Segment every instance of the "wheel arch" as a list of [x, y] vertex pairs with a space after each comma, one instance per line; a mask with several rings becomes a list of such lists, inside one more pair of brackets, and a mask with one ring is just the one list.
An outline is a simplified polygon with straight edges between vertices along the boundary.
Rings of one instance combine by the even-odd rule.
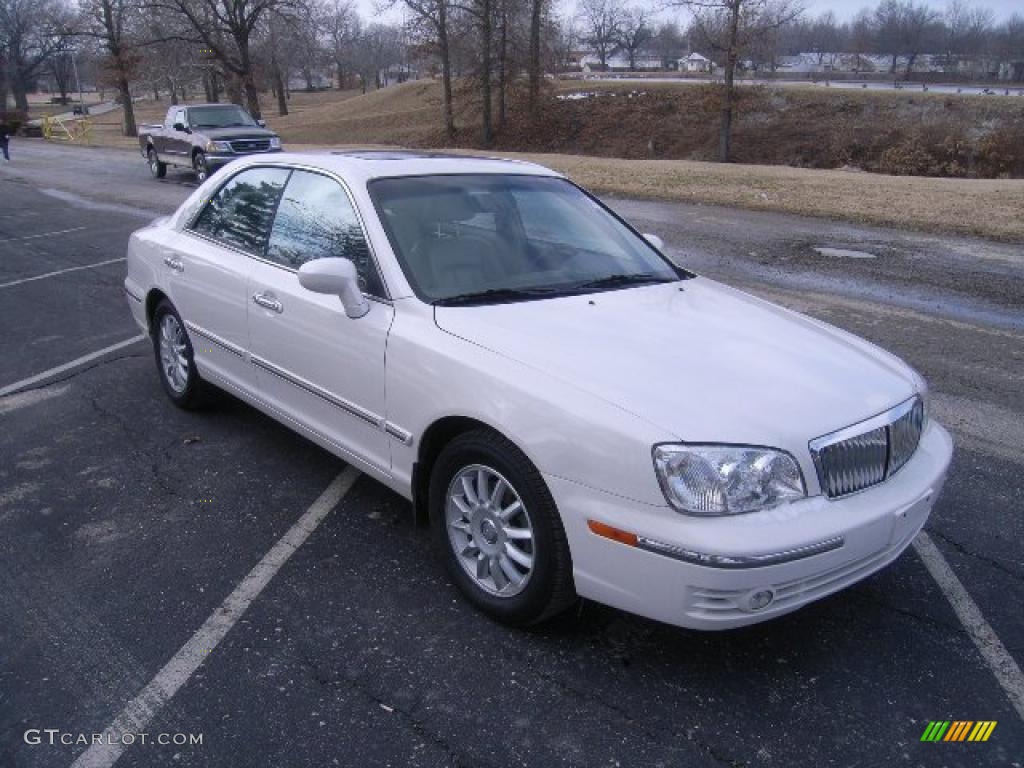
[[430, 476], [436, 460], [445, 447], [457, 437], [468, 432], [483, 429], [496, 433], [520, 447], [514, 440], [492, 425], [473, 417], [457, 415], [449, 415], [437, 419], [428, 426], [420, 438], [416, 461], [413, 466], [412, 475], [412, 494], [415, 519], [419, 524], [428, 520], [428, 500]]
[[148, 328], [151, 334], [153, 330], [153, 316], [157, 307], [161, 301], [165, 300], [173, 304], [168, 296], [163, 291], [158, 288], [153, 288], [147, 293], [145, 301], [145, 315]]

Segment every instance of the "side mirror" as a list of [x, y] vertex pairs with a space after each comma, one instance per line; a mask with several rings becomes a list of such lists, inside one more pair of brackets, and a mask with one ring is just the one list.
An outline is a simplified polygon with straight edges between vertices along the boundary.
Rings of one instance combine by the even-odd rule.
[[173, 127], [176, 131], [183, 132], [188, 132], [188, 128], [184, 124], [180, 122], [175, 122]]
[[297, 272], [300, 285], [313, 292], [339, 296], [348, 318], [360, 318], [369, 312], [370, 306], [360, 290], [356, 268], [351, 260], [343, 258], [321, 258], [304, 263]]
[[649, 233], [645, 233], [641, 236], [658, 251], [663, 251], [664, 247], [664, 242], [659, 236]]
[[257, 119], [256, 122], [259, 127], [265, 128], [266, 126], [266, 121], [262, 119]]

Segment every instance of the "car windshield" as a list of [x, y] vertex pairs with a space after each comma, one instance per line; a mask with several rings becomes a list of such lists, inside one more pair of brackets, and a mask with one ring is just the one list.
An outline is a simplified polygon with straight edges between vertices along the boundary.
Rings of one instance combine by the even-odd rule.
[[376, 179], [369, 184], [370, 194], [391, 244], [414, 291], [424, 301], [441, 304], [505, 302], [614, 289], [677, 280], [689, 274], [675, 268], [650, 245], [595, 200], [565, 179], [522, 175], [441, 175]]
[[195, 128], [251, 127], [257, 125], [250, 115], [241, 108], [233, 105], [226, 105], [221, 107], [202, 107], [190, 108], [188, 113], [190, 127]]

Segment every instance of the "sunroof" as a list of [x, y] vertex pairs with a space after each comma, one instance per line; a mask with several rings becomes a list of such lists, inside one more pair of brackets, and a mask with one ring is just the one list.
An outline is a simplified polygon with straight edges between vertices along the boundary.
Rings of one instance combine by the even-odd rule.
[[478, 157], [448, 153], [407, 150], [351, 150], [347, 151], [335, 151], [331, 154], [361, 159], [374, 160], [438, 159], [491, 159]]

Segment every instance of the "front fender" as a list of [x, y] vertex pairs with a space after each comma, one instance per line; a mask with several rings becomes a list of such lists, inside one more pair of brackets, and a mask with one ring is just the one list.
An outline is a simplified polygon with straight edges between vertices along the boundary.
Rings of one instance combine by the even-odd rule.
[[412, 299], [396, 300], [395, 319], [388, 339], [386, 381], [388, 422], [413, 435], [409, 444], [393, 441], [392, 459], [394, 479], [411, 490], [412, 468], [418, 458], [419, 440], [432, 423], [449, 416], [468, 417], [488, 425], [515, 443], [543, 474], [553, 475], [644, 504], [665, 507], [665, 502], [652, 467], [651, 445], [675, 439], [670, 433], [567, 383], [546, 376], [501, 355], [440, 330], [433, 321], [433, 308]]

